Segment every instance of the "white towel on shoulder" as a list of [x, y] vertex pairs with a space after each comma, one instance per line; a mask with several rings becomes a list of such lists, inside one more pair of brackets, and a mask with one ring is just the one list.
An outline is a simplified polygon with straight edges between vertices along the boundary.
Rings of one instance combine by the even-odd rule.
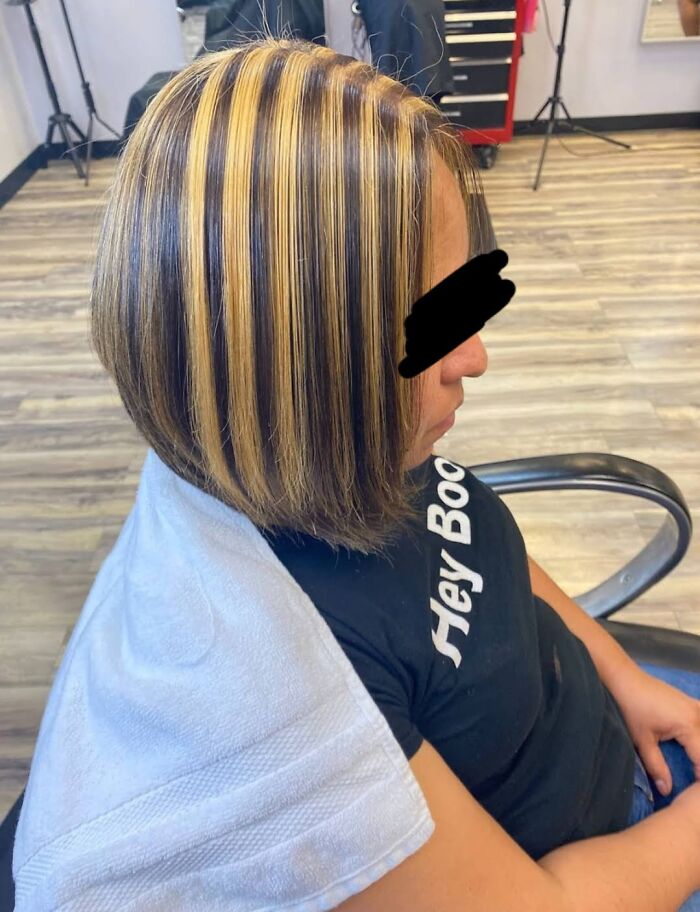
[[420, 848], [434, 832], [434, 820], [400, 745], [322, 616], [248, 518], [178, 477], [149, 448], [133, 508], [94, 581], [54, 679], [41, 722], [15, 841], [13, 860], [17, 912], [307, 912], [331, 909], [371, 884]]

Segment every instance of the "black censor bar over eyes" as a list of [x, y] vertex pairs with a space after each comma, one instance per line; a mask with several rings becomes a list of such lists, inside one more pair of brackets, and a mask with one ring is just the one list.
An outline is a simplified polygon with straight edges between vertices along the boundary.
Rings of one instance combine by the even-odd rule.
[[517, 289], [512, 281], [502, 278], [498, 272], [508, 264], [508, 254], [499, 248], [488, 253], [479, 255], [468, 261], [415, 302], [411, 312], [404, 322], [406, 342], [406, 356], [399, 364], [399, 374], [406, 379], [414, 377], [438, 361], [467, 339], [479, 332], [487, 321], [506, 306]]

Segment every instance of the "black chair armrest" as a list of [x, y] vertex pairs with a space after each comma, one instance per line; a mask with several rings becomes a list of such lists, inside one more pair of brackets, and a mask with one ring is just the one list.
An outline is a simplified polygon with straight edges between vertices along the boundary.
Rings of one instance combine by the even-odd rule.
[[617, 621], [598, 619], [598, 623], [603, 627], [636, 662], [644, 662], [663, 667], [694, 672], [700, 674], [700, 636], [690, 632]]
[[498, 494], [540, 490], [590, 488], [634, 495], [651, 500], [665, 508], [669, 514], [651, 541], [629, 562], [605, 581], [573, 599], [591, 616], [597, 618], [608, 617], [644, 593], [667, 574], [681, 561], [687, 550], [692, 536], [692, 521], [689, 508], [679, 488], [666, 474], [648, 464], [627, 457], [604, 453], [584, 452], [522, 458], [472, 466], [469, 470]]

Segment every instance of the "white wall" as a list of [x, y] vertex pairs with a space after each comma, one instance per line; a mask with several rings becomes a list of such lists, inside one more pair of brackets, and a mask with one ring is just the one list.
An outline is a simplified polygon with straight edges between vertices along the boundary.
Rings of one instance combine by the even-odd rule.
[[12, 53], [7, 33], [0, 21], [0, 180], [7, 176], [39, 143], [38, 134], [30, 111], [29, 104], [15, 59]]
[[[179, 69], [185, 65], [185, 52], [175, 0], [64, 0], [70, 20], [85, 76], [90, 85], [98, 115], [121, 134], [129, 99], [155, 72]], [[0, 144], [0, 180], [16, 167], [46, 136], [49, 115], [53, 112], [23, 6], [9, 7], [0, 1], [0, 129], [3, 138]], [[70, 114], [79, 128], [86, 134], [88, 117], [78, 72], [58, 0], [41, 0], [31, 5], [62, 110]], [[95, 140], [116, 138], [95, 120], [92, 133]], [[53, 142], [62, 141], [56, 129]]]
[[[691, 40], [663, 43], [641, 43], [642, 24], [648, 0], [572, 0], [570, 11], [560, 92], [572, 117], [595, 117], [700, 111], [700, 41]], [[542, 0], [539, 1], [536, 31], [524, 35], [524, 55], [520, 57], [514, 112], [514, 120], [530, 120], [552, 92], [556, 66], [556, 56], [548, 41]], [[558, 44], [564, 9], [563, 0], [545, 0], [549, 14], [554, 45]]]

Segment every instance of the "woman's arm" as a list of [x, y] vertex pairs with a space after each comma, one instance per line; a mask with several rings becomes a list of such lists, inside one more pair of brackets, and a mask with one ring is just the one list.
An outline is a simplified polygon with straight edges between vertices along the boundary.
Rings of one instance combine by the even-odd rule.
[[614, 698], [624, 718], [631, 737], [649, 776], [656, 781], [657, 788], [664, 795], [670, 794], [673, 785], [670, 771], [659, 745], [660, 741], [676, 739], [682, 745], [694, 766], [696, 779], [700, 780], [700, 702], [666, 683], [650, 675], [635, 663], [598, 622], [584, 611], [557, 586], [532, 559], [528, 557], [533, 592], [551, 605], [562, 618], [567, 626], [586, 646], [603, 682]]
[[604, 684], [613, 693], [640, 672], [638, 666], [616, 641], [595, 619], [590, 616], [554, 582], [528, 554], [528, 560], [532, 591], [550, 605], [559, 615], [572, 633], [585, 644]]

